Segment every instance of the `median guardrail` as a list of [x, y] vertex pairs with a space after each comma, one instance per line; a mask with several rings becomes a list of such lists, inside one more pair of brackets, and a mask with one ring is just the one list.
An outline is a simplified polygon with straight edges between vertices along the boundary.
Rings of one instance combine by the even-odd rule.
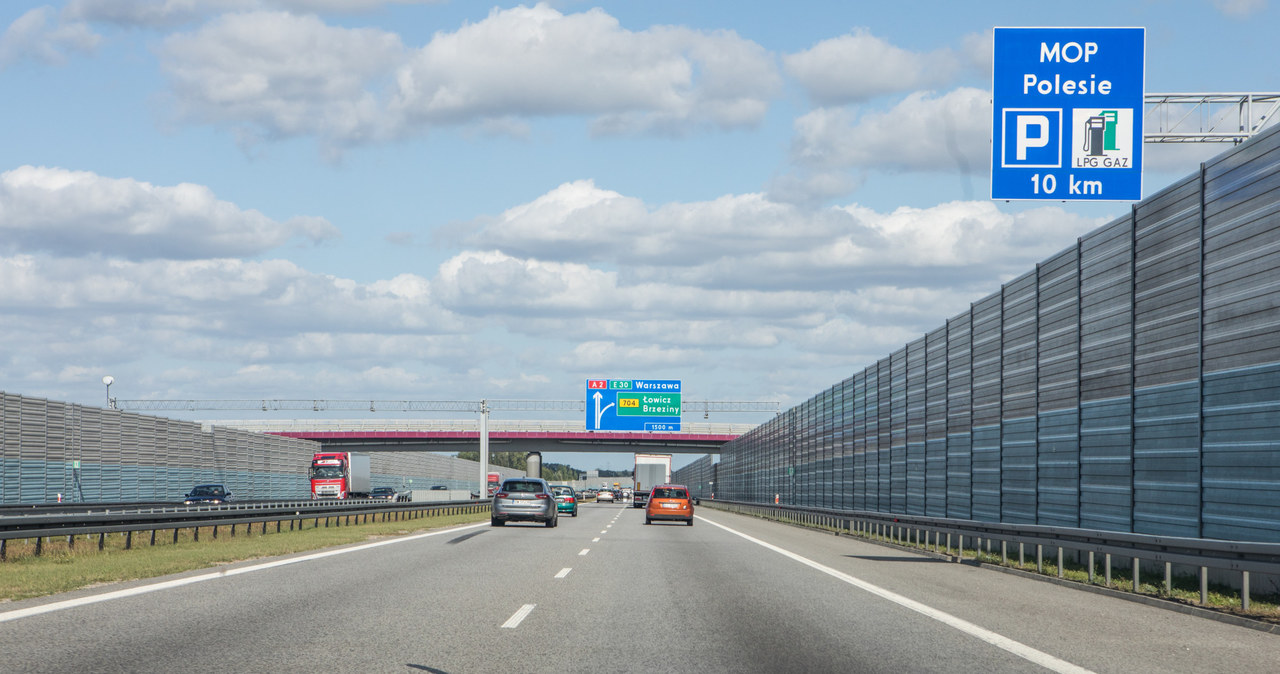
[[395, 502], [361, 499], [338, 501], [310, 501], [255, 503], [235, 503], [206, 506], [171, 505], [156, 507], [123, 506], [76, 512], [58, 512], [0, 516], [0, 561], [6, 560], [9, 540], [36, 539], [36, 555], [42, 552], [45, 539], [66, 537], [68, 546], [75, 546], [76, 537], [98, 535], [98, 549], [104, 548], [106, 535], [115, 533], [126, 534], [126, 550], [134, 546], [134, 533], [150, 531], [149, 545], [155, 545], [158, 532], [171, 530], [175, 543], [182, 529], [195, 529], [195, 540], [199, 541], [199, 529], [211, 527], [213, 537], [217, 539], [219, 527], [228, 526], [233, 537], [238, 526], [252, 527], [261, 523], [263, 533], [267, 533], [268, 525], [274, 523], [277, 532], [283, 531], [283, 522], [289, 522], [289, 529], [300, 528], [304, 521], [314, 519], [317, 527], [323, 518], [324, 526], [342, 526], [377, 521], [399, 521], [424, 517], [487, 512], [491, 506], [491, 501]]

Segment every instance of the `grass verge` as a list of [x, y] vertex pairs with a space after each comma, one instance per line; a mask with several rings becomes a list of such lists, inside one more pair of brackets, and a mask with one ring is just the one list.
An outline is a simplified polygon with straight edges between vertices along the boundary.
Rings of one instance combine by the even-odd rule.
[[214, 527], [179, 529], [176, 543], [172, 529], [157, 531], [153, 547], [150, 531], [134, 532], [131, 549], [126, 549], [127, 537], [123, 534], [107, 534], [99, 551], [99, 536], [45, 538], [37, 556], [35, 539], [9, 541], [6, 547], [6, 560], [0, 563], [0, 603], [122, 581], [150, 578], [248, 560], [284, 555], [485, 520], [489, 513], [483, 512], [384, 522], [328, 526], [325, 520], [301, 520], [301, 527], [290, 531], [288, 522], [284, 522], [279, 533], [274, 522], [267, 525], [265, 532], [262, 525], [239, 525], [233, 533], [230, 526], [220, 526], [215, 537]]

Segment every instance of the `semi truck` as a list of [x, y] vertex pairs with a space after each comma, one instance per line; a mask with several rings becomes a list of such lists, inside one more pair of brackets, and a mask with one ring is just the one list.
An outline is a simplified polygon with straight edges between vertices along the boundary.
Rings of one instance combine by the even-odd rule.
[[669, 483], [671, 478], [671, 454], [635, 454], [634, 485], [632, 504], [634, 508], [642, 508], [647, 505], [648, 495], [654, 486]]
[[342, 499], [356, 497], [368, 497], [371, 489], [371, 464], [369, 455], [350, 452], [318, 452], [313, 455], [310, 469], [311, 499], [332, 498]]

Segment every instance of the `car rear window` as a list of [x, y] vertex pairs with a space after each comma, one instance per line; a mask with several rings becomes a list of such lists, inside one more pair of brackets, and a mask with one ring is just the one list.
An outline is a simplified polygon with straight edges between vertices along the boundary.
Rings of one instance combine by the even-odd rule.
[[572, 489], [568, 487], [554, 487], [553, 492], [558, 495], [567, 495], [572, 494]]
[[511, 481], [504, 484], [503, 491], [521, 493], [537, 493], [543, 490], [541, 483], [528, 481]]
[[651, 494], [651, 498], [666, 498], [687, 499], [688, 497], [686, 489], [664, 488], [655, 488]]

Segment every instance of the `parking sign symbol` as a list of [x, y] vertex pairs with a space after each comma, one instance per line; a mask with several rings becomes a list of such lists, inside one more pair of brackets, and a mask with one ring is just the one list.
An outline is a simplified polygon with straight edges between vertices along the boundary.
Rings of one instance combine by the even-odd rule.
[[1063, 164], [1062, 141], [1062, 109], [1005, 108], [1003, 112], [1001, 167], [1034, 168], [1060, 168]]

